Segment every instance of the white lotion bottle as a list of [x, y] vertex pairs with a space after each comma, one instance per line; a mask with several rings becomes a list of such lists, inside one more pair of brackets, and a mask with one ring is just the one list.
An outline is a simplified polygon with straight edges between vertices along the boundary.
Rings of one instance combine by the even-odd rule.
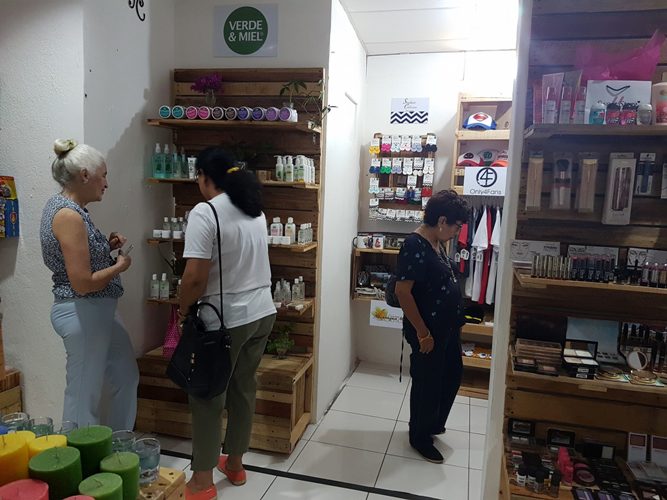
[[296, 243], [296, 225], [295, 225], [292, 217], [288, 217], [287, 222], [284, 229], [284, 235], [289, 237], [290, 239], [290, 244], [292, 244]]
[[284, 177], [285, 182], [294, 182], [294, 170], [293, 157], [288, 155], [289, 156], [285, 156]]
[[167, 273], [162, 273], [161, 280], [159, 284], [159, 299], [164, 300], [168, 300], [169, 298], [170, 287], [167, 278]]
[[157, 278], [157, 274], [153, 274], [152, 277], [150, 284], [150, 288], [149, 297], [152, 299], [159, 299], [160, 293], [160, 283]]

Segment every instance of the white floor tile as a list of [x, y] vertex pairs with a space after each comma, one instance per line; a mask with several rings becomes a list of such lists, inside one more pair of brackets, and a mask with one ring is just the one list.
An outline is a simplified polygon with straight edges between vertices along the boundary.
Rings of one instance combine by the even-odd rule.
[[484, 449], [485, 443], [485, 435], [472, 433], [470, 435], [470, 468], [472, 469], [481, 470], [483, 467]]
[[467, 432], [470, 430], [470, 426], [469, 405], [460, 403], [454, 403], [450, 412], [446, 425], [446, 430], [457, 430]]
[[394, 419], [395, 420], [398, 416], [403, 398], [402, 394], [393, 393], [362, 388], [346, 386], [339, 395], [332, 407], [333, 410], [343, 411], [384, 418]]
[[482, 500], [482, 470], [475, 470], [471, 469], [469, 472], [469, 493], [468, 500]]
[[265, 495], [262, 500], [365, 500], [367, 493], [348, 489], [334, 487], [315, 483], [284, 478], [278, 478], [271, 486]]
[[302, 438], [297, 444], [293, 452], [289, 455], [259, 451], [249, 450], [243, 457], [243, 463], [246, 464], [251, 465], [284, 471], [288, 470], [306, 445], [307, 441]]
[[386, 489], [405, 492], [447, 500], [459, 500], [468, 498], [468, 469], [445, 464], [432, 464], [422, 460], [416, 460], [388, 455], [385, 459], [377, 482], [376, 487]]
[[457, 395], [455, 399], [455, 403], [466, 404], [470, 404], [471, 400], [471, 398], [470, 397]]
[[291, 468], [290, 472], [341, 481], [361, 485], [372, 486], [375, 481], [383, 459], [383, 454], [309, 441]]
[[391, 438], [396, 421], [392, 420], [331, 410], [323, 419], [310, 441], [319, 442], [376, 452], [385, 454]]
[[402, 404], [398, 417], [398, 420], [404, 422], [409, 422], [410, 416], [410, 396], [409, 392], [407, 392]]
[[[260, 500], [277, 477], [266, 474], [247, 471], [247, 483], [242, 486], [235, 486], [231, 484], [221, 472], [214, 468], [213, 473], [213, 479], [218, 491], [218, 498], [223, 498], [226, 500]], [[189, 481], [192, 475], [191, 469], [186, 469], [186, 480]]]
[[156, 438], [160, 441], [161, 449], [179, 453], [192, 454], [192, 443], [191, 439], [155, 434], [145, 434], [142, 438], [150, 438], [148, 437]]
[[[468, 467], [469, 461], [469, 433], [455, 430], [448, 430], [444, 435], [438, 436], [434, 439], [434, 444], [443, 455], [446, 464], [461, 467]], [[403, 422], [398, 422], [390, 443], [388, 454], [398, 456], [420, 460], [424, 460], [409, 444], [408, 424]]]
[[162, 467], [174, 469], [179, 470], [184, 470], [190, 466], [190, 460], [186, 459], [173, 457], [165, 455], [161, 455], [160, 460], [160, 466]]
[[487, 408], [480, 406], [475, 406], [471, 404], [470, 407], [470, 432], [480, 434], [486, 434], [487, 418]]
[[397, 498], [395, 497], [391, 497], [372, 493], [368, 495], [367, 499], [370, 500], [394, 500]]
[[303, 440], [310, 440], [311, 438], [318, 426], [318, 424], [309, 424], [304, 432], [304, 433], [301, 438]]
[[399, 374], [398, 370], [388, 366], [378, 365], [362, 362], [348, 380], [346, 386], [359, 387], [396, 393], [405, 394], [410, 380], [410, 376], [403, 376], [402, 382], [399, 382]]
[[488, 407], [488, 400], [486, 399], [475, 398], [471, 397], [470, 400], [470, 404], [475, 406]]

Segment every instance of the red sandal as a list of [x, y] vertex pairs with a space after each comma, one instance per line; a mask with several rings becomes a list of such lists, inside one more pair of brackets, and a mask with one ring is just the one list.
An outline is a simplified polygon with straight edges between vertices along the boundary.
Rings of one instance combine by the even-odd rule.
[[228, 457], [227, 455], [222, 455], [219, 459], [218, 465], [217, 467], [219, 471], [223, 473], [232, 484], [236, 486], [240, 486], [245, 484], [247, 479], [245, 468], [238, 471], [232, 471], [226, 468]]
[[217, 489], [215, 485], [213, 485], [206, 489], [195, 492], [191, 491], [189, 487], [186, 484], [185, 495], [185, 500], [210, 500], [217, 499]]

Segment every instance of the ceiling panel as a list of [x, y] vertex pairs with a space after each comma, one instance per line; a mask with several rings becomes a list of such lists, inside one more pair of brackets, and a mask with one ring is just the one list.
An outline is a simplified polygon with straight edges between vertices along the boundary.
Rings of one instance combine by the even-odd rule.
[[349, 13], [375, 11], [408, 10], [437, 9], [443, 8], [460, 7], [470, 3], [470, 0], [414, 0], [410, 1], [402, 0], [341, 0], [341, 3]]

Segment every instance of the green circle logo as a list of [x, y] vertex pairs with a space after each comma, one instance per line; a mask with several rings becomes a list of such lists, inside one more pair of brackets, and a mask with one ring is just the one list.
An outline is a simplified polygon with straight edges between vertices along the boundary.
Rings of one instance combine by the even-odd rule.
[[267, 39], [268, 29], [268, 23], [264, 15], [257, 9], [253, 7], [245, 6], [233, 11], [226, 20], [224, 26], [224, 38], [227, 45], [233, 52], [243, 55], [248, 55], [257, 52], [265, 43]]

